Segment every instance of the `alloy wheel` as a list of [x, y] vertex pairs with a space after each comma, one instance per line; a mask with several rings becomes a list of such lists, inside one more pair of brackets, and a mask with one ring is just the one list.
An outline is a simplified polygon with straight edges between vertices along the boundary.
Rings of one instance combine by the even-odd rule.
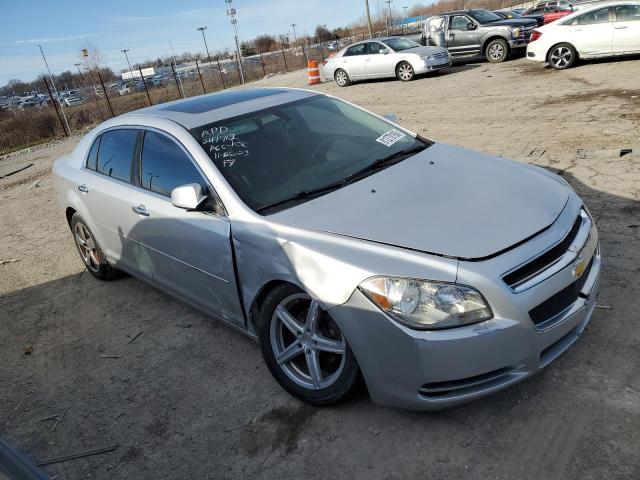
[[554, 67], [559, 68], [563, 68], [567, 66], [571, 62], [573, 54], [569, 48], [564, 46], [560, 46], [553, 50], [550, 56], [550, 62]]
[[496, 60], [497, 61], [503, 58], [504, 54], [504, 47], [499, 43], [495, 43], [489, 47], [489, 55], [492, 60]]
[[410, 80], [413, 76], [414, 72], [413, 73], [413, 68], [408, 64], [402, 64], [398, 69], [398, 76], [402, 79], [400, 80], [406, 81]]
[[98, 253], [96, 244], [88, 230], [82, 223], [78, 222], [75, 226], [74, 231], [74, 235], [79, 252], [86, 266], [90, 269], [95, 272], [99, 271], [100, 263], [99, 255]]
[[346, 341], [340, 330], [327, 311], [323, 310], [318, 303], [305, 293], [299, 293], [288, 296], [279, 303], [272, 316], [270, 327], [270, 343], [276, 362], [288, 378], [300, 387], [311, 390], [321, 390], [329, 387], [337, 381], [344, 369], [346, 357]]
[[339, 86], [343, 86], [346, 85], [347, 81], [347, 76], [346, 72], [342, 71], [338, 71], [336, 74], [336, 81]]

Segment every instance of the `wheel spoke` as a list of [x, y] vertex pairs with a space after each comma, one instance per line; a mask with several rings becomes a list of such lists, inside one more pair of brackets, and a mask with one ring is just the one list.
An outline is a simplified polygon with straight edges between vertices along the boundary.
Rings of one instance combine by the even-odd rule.
[[319, 351], [322, 351], [337, 354], [344, 355], [346, 350], [345, 343], [341, 340], [337, 340], [331, 339], [321, 336], [317, 336], [313, 338], [314, 344], [314, 348]]
[[306, 321], [306, 328], [308, 332], [315, 333], [317, 328], [319, 311], [319, 305], [316, 300], [312, 300], [307, 314]]
[[298, 342], [294, 342], [286, 348], [276, 356], [276, 360], [279, 365], [281, 365], [290, 361], [305, 351], [301, 347], [301, 346]]
[[315, 350], [309, 349], [305, 351], [305, 355], [310, 377], [313, 385], [314, 389], [320, 389], [322, 382], [322, 377], [319, 360], [318, 354]]
[[296, 335], [298, 335], [304, 332], [304, 326], [299, 323], [284, 307], [280, 305], [276, 309], [276, 314], [280, 319], [283, 325], [285, 325], [290, 331]]

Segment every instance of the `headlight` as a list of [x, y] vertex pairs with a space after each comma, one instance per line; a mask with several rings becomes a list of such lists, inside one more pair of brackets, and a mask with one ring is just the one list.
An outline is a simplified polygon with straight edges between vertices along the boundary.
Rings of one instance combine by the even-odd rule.
[[433, 60], [433, 57], [430, 55], [421, 55], [421, 58], [424, 60]]
[[476, 290], [471, 287], [449, 283], [424, 280], [392, 277], [373, 277], [363, 282], [359, 288], [375, 305], [401, 323], [410, 328], [424, 330], [439, 329], [462, 326], [486, 320], [493, 318], [493, 313], [482, 295]]
[[522, 33], [520, 28], [516, 27], [517, 28], [511, 28], [511, 33], [514, 38], [520, 37]]

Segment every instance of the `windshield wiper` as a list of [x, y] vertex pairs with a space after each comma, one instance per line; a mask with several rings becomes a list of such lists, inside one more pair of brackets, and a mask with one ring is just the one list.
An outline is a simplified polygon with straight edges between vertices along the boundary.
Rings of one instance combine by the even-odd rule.
[[432, 142], [424, 141], [420, 144], [395, 153], [377, 160], [360, 170], [359, 170], [339, 181], [314, 189], [300, 191], [293, 195], [277, 202], [256, 208], [256, 212], [261, 213], [267, 210], [299, 200], [306, 199], [336, 190], [356, 181], [366, 177], [377, 171], [385, 168], [401, 161], [431, 146]]

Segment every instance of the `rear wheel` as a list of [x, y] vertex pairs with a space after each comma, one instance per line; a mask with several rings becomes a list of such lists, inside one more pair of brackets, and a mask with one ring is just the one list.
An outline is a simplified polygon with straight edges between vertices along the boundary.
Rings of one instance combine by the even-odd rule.
[[267, 297], [261, 309], [259, 331], [263, 356], [270, 371], [283, 388], [301, 400], [314, 405], [327, 405], [336, 403], [346, 398], [353, 390], [359, 375], [359, 370], [354, 356], [345, 338], [330, 314], [320, 306], [318, 302], [294, 285], [287, 284], [275, 288]]
[[341, 87], [346, 87], [351, 85], [351, 82], [348, 75], [346, 71], [342, 69], [338, 69], [334, 74], [334, 79], [337, 85]]
[[88, 271], [96, 278], [103, 280], [109, 280], [117, 276], [119, 271], [110, 265], [107, 261], [92, 233], [80, 215], [76, 212], [71, 219], [71, 229], [74, 236], [74, 240], [79, 253]]
[[497, 63], [504, 62], [508, 57], [509, 49], [508, 45], [506, 41], [502, 39], [495, 39], [490, 41], [486, 47], [486, 52], [485, 54], [488, 61], [492, 63]]
[[574, 47], [567, 43], [562, 43], [551, 48], [548, 54], [547, 60], [550, 66], [555, 69], [560, 70], [569, 68], [574, 65], [577, 58], [577, 53]]
[[399, 80], [406, 82], [413, 80], [415, 76], [414, 68], [407, 62], [401, 62], [396, 69], [396, 75]]

